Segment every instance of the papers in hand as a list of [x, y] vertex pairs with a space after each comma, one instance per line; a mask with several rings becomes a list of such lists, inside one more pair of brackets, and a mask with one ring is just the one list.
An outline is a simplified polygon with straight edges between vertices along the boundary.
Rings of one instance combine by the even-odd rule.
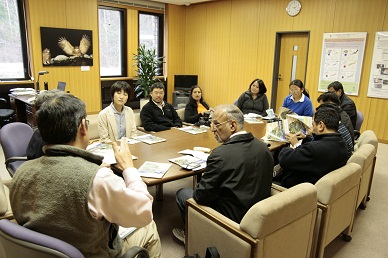
[[144, 134], [146, 135], [136, 136], [132, 138], [143, 142], [144, 142], [148, 144], [152, 144], [166, 141], [167, 140], [150, 134]]
[[[97, 155], [102, 156], [104, 157], [103, 162], [109, 164], [115, 164], [117, 163], [115, 159], [114, 152], [112, 146], [112, 145], [106, 143], [96, 142], [89, 145], [88, 146], [86, 150], [87, 150]], [[133, 155], [132, 154], [132, 159], [137, 159], [137, 157]]]
[[266, 135], [262, 139], [266, 140], [279, 141], [286, 141], [285, 135], [290, 133], [295, 134], [301, 132], [306, 135], [308, 131], [312, 126], [312, 117], [293, 115], [287, 114], [285, 119], [266, 124]]
[[146, 161], [143, 164], [138, 170], [140, 176], [145, 177], [158, 178], [162, 178], [167, 171], [171, 166], [171, 164], [169, 163], [163, 163]]
[[125, 228], [121, 226], [119, 226], [119, 230], [118, 233], [120, 238], [122, 239], [126, 238], [126, 237], [137, 229], [138, 228], [134, 227]]
[[199, 128], [194, 126], [188, 126], [186, 127], [177, 128], [180, 130], [191, 134], [197, 134], [206, 132], [208, 131], [203, 128]]

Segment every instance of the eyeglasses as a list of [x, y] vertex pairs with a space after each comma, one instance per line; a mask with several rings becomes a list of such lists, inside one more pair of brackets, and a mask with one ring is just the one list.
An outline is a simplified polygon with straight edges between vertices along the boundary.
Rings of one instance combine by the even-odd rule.
[[215, 126], [213, 127], [217, 128], [222, 125], [232, 121], [233, 120], [229, 120], [219, 123], [214, 123], [212, 120], [211, 125], [211, 126]]

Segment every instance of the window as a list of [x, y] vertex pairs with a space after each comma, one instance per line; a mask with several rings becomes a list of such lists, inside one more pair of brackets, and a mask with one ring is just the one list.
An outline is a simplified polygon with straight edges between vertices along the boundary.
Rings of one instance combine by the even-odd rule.
[[26, 38], [26, 29], [24, 18], [24, 8], [22, 0], [0, 0], [0, 54], [0, 80], [5, 80], [30, 79], [29, 72]]
[[125, 16], [125, 11], [121, 9], [105, 7], [99, 7], [99, 35], [100, 57], [100, 77], [122, 76], [126, 76], [127, 71], [126, 52], [126, 39]]
[[159, 58], [163, 56], [163, 14], [149, 13], [143, 12], [139, 12], [139, 45], [144, 44], [146, 45], [146, 48], [152, 48], [156, 49], [156, 52]]

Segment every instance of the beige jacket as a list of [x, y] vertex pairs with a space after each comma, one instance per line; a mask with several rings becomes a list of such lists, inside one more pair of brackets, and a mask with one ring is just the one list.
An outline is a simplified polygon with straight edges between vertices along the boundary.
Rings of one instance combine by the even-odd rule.
[[[114, 113], [110, 105], [104, 109], [99, 113], [98, 122], [98, 128], [100, 140], [103, 142], [114, 141], [118, 141], [118, 133]], [[130, 107], [124, 106], [125, 119], [126, 123], [126, 137], [130, 138], [137, 135], [137, 131], [135, 121], [135, 116], [133, 111]]]

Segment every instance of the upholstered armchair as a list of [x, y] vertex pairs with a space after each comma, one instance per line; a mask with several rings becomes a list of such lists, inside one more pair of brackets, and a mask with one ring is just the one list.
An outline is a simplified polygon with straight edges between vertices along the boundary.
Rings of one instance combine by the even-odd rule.
[[352, 155], [349, 159], [347, 163], [355, 163], [360, 165], [361, 169], [361, 177], [359, 190], [357, 199], [356, 208], [359, 207], [365, 210], [368, 194], [369, 188], [373, 175], [374, 164], [375, 152], [375, 147], [370, 144], [364, 144], [358, 148]]
[[9, 189], [7, 185], [3, 184], [3, 181], [0, 177], [0, 219], [13, 219], [13, 215], [10, 203], [9, 194]]
[[[358, 164], [350, 163], [342, 167], [327, 174], [316, 182], [315, 186], [317, 190], [317, 201], [318, 213], [314, 234], [314, 239], [312, 253], [311, 257], [317, 257], [322, 258], [324, 253], [324, 248], [342, 232], [344, 241], [350, 241], [351, 239], [350, 233], [351, 233], [354, 217], [357, 197], [359, 187], [361, 172], [361, 168]], [[286, 191], [286, 188], [273, 184], [272, 186], [274, 190], [281, 191]]]
[[226, 258], [231, 257], [236, 258], [253, 257], [257, 258], [268, 257], [283, 257], [294, 258], [309, 257], [311, 252], [313, 232], [316, 218], [317, 206], [316, 188], [311, 184], [307, 183], [303, 183], [279, 193], [257, 203], [250, 208], [239, 224], [229, 219], [212, 209], [206, 206], [198, 205], [193, 199], [189, 199], [186, 204], [186, 254], [192, 255], [197, 252], [201, 257], [205, 257], [205, 251], [208, 246], [215, 246], [218, 250], [221, 257]]
[[360, 136], [354, 147], [355, 151], [359, 148], [364, 144], [370, 144], [374, 146], [375, 148], [375, 155], [373, 160], [373, 164], [372, 173], [370, 179], [367, 196], [367, 201], [369, 201], [369, 198], [371, 190], [374, 172], [376, 161], [376, 156], [378, 149], [378, 140], [375, 134], [372, 130], [365, 130]]

